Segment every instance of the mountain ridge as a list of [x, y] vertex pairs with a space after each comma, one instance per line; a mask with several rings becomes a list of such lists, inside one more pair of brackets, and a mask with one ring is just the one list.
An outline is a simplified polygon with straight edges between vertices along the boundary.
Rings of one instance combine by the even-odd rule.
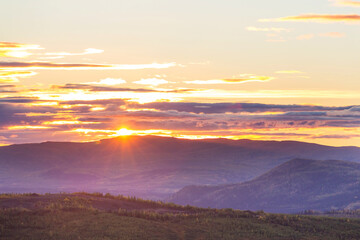
[[355, 209], [360, 208], [360, 164], [351, 162], [336, 160], [323, 160], [293, 159], [257, 177], [252, 180], [241, 183], [217, 186], [188, 186], [177, 192], [167, 200], [180, 204], [187, 204], [204, 207], [229, 208], [234, 208], [244, 210], [264, 210], [269, 212], [290, 213], [294, 213], [310, 209], [321, 211], [343, 209]]
[[[184, 187], [193, 183], [209, 185], [230, 184], [248, 181], [293, 158], [308, 158], [322, 160], [333, 158], [343, 160], [360, 162], [360, 148], [354, 147], [334, 147], [293, 141], [289, 142], [216, 139], [194, 140], [167, 137], [149, 136], [123, 136], [116, 138], [84, 143], [70, 142], [50, 142], [27, 144], [20, 144], [0, 147], [0, 191], [28, 192], [67, 191], [96, 191], [134, 195], [139, 197], [155, 199], [162, 199]], [[48, 182], [48, 188], [44, 187], [43, 181]]]

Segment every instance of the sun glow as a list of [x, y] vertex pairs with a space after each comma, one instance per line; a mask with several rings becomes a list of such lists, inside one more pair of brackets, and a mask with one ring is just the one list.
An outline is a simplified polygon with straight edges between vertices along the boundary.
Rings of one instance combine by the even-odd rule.
[[134, 131], [126, 129], [127, 128], [123, 128], [119, 130], [116, 132], [116, 135], [121, 136], [126, 136], [133, 135], [134, 133]]

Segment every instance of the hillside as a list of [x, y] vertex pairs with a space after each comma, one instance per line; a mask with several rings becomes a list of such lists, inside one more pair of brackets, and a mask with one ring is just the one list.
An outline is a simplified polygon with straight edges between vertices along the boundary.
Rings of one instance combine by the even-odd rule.
[[295, 159], [285, 163], [250, 181], [238, 184], [215, 186], [187, 186], [172, 196], [169, 201], [181, 204], [187, 204], [204, 207], [227, 208], [232, 208], [246, 210], [263, 210], [268, 212], [289, 213], [294, 213], [310, 209], [315, 210], [323, 211], [335, 209], [356, 209], [360, 208], [360, 164], [350, 162], [325, 160], [321, 161], [315, 160]]
[[360, 148], [352, 147], [331, 147], [308, 143], [285, 141], [284, 142], [216, 139], [208, 140], [189, 140], [165, 137], [145, 136], [128, 136], [94, 142], [82, 143], [60, 142], [49, 142], [34, 144], [23, 144], [0, 147], [0, 192], [39, 192], [80, 191], [120, 193], [154, 199], [162, 199], [175, 192], [185, 186], [195, 184], [209, 184], [213, 185], [237, 183], [249, 180], [293, 158], [307, 158], [323, 160], [330, 159], [335, 159], [360, 162]]
[[234, 240], [240, 239], [263, 240], [274, 239], [278, 240], [299, 239], [317, 240], [324, 239], [330, 240], [345, 239], [360, 239], [360, 219], [314, 217], [295, 215], [268, 214], [263, 212], [237, 211], [229, 209], [204, 209], [187, 206], [186, 207], [125, 197], [97, 194], [77, 193], [75, 194], [25, 194], [21, 195], [7, 194], [0, 195], [0, 235], [2, 240], [12, 240], [16, 239], [37, 240], [41, 239], [64, 240], [86, 239], [99, 240], [123, 240], [127, 239], [138, 240], [200, 239], [215, 240], [221, 239]]

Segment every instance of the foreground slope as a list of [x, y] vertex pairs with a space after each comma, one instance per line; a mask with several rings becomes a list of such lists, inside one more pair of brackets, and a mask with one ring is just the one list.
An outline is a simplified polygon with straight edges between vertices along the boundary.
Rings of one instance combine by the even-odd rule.
[[27, 192], [92, 191], [119, 193], [157, 199], [165, 197], [187, 185], [196, 184], [226, 184], [242, 182], [254, 178], [280, 164], [297, 157], [323, 160], [330, 159], [335, 159], [360, 162], [360, 148], [354, 147], [331, 147], [308, 143], [285, 141], [284, 142], [216, 139], [212, 140], [189, 140], [165, 137], [145, 136], [128, 136], [94, 142], [82, 143], [48, 142], [36, 144], [23, 144], [0, 147], [0, 191], [7, 192]]
[[262, 212], [236, 211], [229, 209], [220, 210], [214, 209], [203, 209], [191, 207], [184, 207], [130, 198], [87, 194], [82, 194], [40, 195], [35, 194], [19, 195], [0, 195], [0, 235], [2, 240], [24, 239], [29, 240], [49, 239], [58, 240], [88, 239], [97, 240], [153, 239], [159, 240], [180, 239], [199, 239], [216, 240], [221, 239], [231, 240], [245, 239], [260, 240], [274, 239], [278, 240], [319, 239], [335, 240], [340, 239], [360, 239], [360, 220], [356, 219], [313, 217], [294, 215], [267, 214]]
[[180, 204], [187, 204], [204, 207], [229, 208], [233, 208], [245, 210], [263, 210], [269, 212], [291, 213], [298, 212], [310, 209], [321, 211], [335, 209], [356, 209], [360, 208], [360, 163], [355, 163], [342, 161], [294, 159], [285, 163], [250, 181], [238, 184], [215, 186], [189, 186], [184, 188], [172, 196], [170, 201]]

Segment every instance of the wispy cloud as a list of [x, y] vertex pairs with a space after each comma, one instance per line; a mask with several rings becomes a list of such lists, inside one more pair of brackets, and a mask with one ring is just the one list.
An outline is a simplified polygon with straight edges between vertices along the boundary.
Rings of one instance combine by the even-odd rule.
[[305, 35], [301, 35], [296, 38], [299, 40], [308, 40], [313, 38], [316, 36], [313, 34], [303, 34]]
[[360, 22], [360, 15], [354, 14], [337, 14], [339, 15], [333, 14], [303, 14], [305, 15], [291, 16], [286, 17], [271, 19], [261, 19], [258, 21], [263, 22], [285, 22], [289, 21], [300, 22], [318, 22], [322, 23], [337, 22], [344, 22], [351, 23]]
[[340, 38], [345, 37], [345, 34], [344, 33], [334, 32], [329, 32], [325, 33], [320, 33], [319, 36], [324, 37], [336, 38]]
[[331, 0], [329, 1], [334, 2], [334, 5], [341, 6], [359, 7], [360, 7], [360, 1], [350, 0]]
[[149, 85], [156, 86], [169, 83], [168, 81], [164, 79], [154, 78], [145, 78], [147, 79], [142, 79], [138, 81], [136, 81], [133, 83], [144, 85]]
[[18, 82], [18, 78], [21, 78], [33, 76], [37, 74], [36, 72], [28, 71], [1, 71], [1, 68], [0, 70], [0, 83], [17, 82]]
[[177, 64], [173, 62], [171, 63], [161, 63], [139, 64], [98, 64], [76, 63], [62, 63], [40, 62], [0, 62], [0, 69], [15, 69], [19, 70], [26, 69], [38, 70], [43, 69], [54, 70], [58, 69], [59, 70], [112, 70], [110, 69], [117, 70], [129, 70], [150, 69], [161, 69], [173, 67], [177, 66]]
[[203, 80], [199, 80], [185, 81], [185, 83], [190, 84], [200, 84], [198, 85], [205, 84], [203, 85], [210, 84], [238, 84], [250, 82], [266, 82], [274, 79], [273, 77], [267, 76], [257, 76], [248, 74], [244, 74], [239, 76], [241, 77], [239, 78], [229, 78], [223, 79]]
[[29, 56], [33, 54], [29, 51], [32, 50], [37, 50], [44, 49], [39, 46], [40, 45], [28, 44], [23, 44], [11, 42], [0, 42], [0, 57], [19, 58], [24, 58]]
[[274, 73], [281, 74], [299, 74], [304, 73], [302, 71], [294, 70], [280, 70], [282, 71], [277, 71]]
[[337, 32], [326, 32], [328, 33], [311, 34], [306, 34], [297, 36], [296, 40], [308, 40], [312, 39], [316, 37], [320, 37], [335, 38], [341, 38], [345, 37], [345, 34]]
[[261, 32], [278, 32], [276, 33], [285, 32], [290, 32], [290, 29], [282, 28], [273, 28], [275, 27], [267, 28], [262, 28], [250, 26], [246, 28], [248, 31]]
[[[12, 42], [0, 42], [0, 57], [9, 58], [24, 58], [34, 55], [38, 60], [28, 61], [10, 61], [4, 59], [0, 60], [0, 83], [4, 83], [19, 82], [19, 78], [30, 77], [37, 74], [36, 70], [132, 70], [155, 69], [165, 69], [181, 65], [174, 62], [161, 63], [131, 64], [113, 64], [91, 63], [82, 62], [78, 63], [59, 62], [50, 60], [48, 59], [53, 59], [62, 58], [66, 56], [77, 56], [102, 53], [103, 50], [92, 48], [85, 49], [83, 52], [77, 53], [61, 52], [35, 53], [31, 52], [34, 50], [43, 50], [39, 45], [14, 43]], [[90, 84], [97, 85], [115, 85], [125, 83], [127, 82], [121, 79], [107, 78], [108, 79], [103, 79], [98, 82], [90, 82]], [[155, 86], [163, 83], [158, 81], [153, 84]], [[47, 59], [47, 61], [41, 61], [38, 59]]]
[[125, 88], [127, 87], [122, 88], [109, 86], [95, 86], [87, 84], [67, 84], [65, 85], [61, 85], [59, 86], [55, 85], [51, 87], [54, 89], [59, 89], [86, 90], [93, 92], [159, 92], [159, 91], [151, 89], [141, 88]]
[[36, 50], [43, 50], [45, 49], [39, 46], [40, 45], [32, 44], [26, 44], [10, 42], [0, 42], [0, 57], [19, 58], [24, 58], [28, 57], [32, 55], [43, 56], [48, 56], [44, 58], [51, 59], [55, 59], [62, 58], [66, 56], [79, 56], [83, 55], [96, 54], [104, 52], [104, 50], [92, 48], [85, 49], [84, 51], [80, 53], [58, 52], [42, 53], [38, 53], [34, 54], [33, 51]]
[[107, 78], [105, 79], [101, 79], [100, 81], [96, 82], [88, 82], [85, 84], [100, 85], [111, 85], [109, 86], [114, 85], [125, 84], [126, 82], [127, 81], [120, 78], [114, 79], [116, 78]]
[[104, 51], [105, 50], [90, 48], [86, 49], [85, 48], [84, 52], [80, 53], [74, 53], [62, 52], [46, 53], [43, 55], [50, 56], [56, 56], [57, 58], [61, 58], [65, 56], [79, 56], [83, 55], [96, 54], [103, 53]]

